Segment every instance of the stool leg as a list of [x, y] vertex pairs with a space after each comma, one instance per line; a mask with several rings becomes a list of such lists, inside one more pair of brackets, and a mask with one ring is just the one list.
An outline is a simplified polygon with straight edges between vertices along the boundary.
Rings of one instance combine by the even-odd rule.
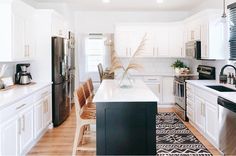
[[79, 135], [79, 131], [77, 130], [81, 129], [77, 126], [76, 128], [74, 140], [73, 147], [72, 156], [76, 156], [77, 147], [78, 145]]

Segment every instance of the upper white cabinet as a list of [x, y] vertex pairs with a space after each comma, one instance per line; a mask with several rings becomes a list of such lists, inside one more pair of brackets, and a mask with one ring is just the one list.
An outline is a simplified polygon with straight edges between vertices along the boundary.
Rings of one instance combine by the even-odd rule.
[[64, 37], [65, 39], [68, 35], [67, 30], [67, 24], [61, 15], [58, 14], [54, 12], [52, 12], [52, 36]]
[[0, 58], [0, 62], [18, 61], [22, 61], [31, 59], [34, 55], [35, 42], [34, 31], [34, 22], [33, 24], [34, 13], [35, 9], [32, 7], [19, 0], [10, 0], [12, 1], [4, 2], [0, 2], [0, 18], [2, 19], [0, 33], [1, 34], [0, 38], [0, 42], [3, 43], [1, 47]]
[[184, 36], [182, 24], [176, 23], [171, 23], [167, 24], [163, 23], [158, 23], [160, 24], [151, 24], [143, 25], [137, 24], [125, 25], [119, 25], [116, 27], [115, 34], [115, 49], [119, 56], [122, 57], [131, 57], [138, 47], [144, 36], [146, 35], [146, 40], [145, 45], [143, 49], [143, 51], [140, 57], [182, 57], [184, 56], [183, 51], [183, 34]]
[[227, 26], [222, 26], [224, 25], [220, 23], [221, 15], [221, 10], [214, 9], [210, 10], [206, 10], [196, 14], [189, 18], [185, 21], [186, 28], [187, 34], [186, 32], [187, 37], [184, 38], [188, 39], [185, 41], [191, 41], [196, 40], [201, 41], [201, 58], [204, 59], [225, 59], [226, 57], [226, 53], [228, 50], [226, 47], [228, 41], [227, 36], [228, 38], [228, 30]]
[[216, 11], [212, 12], [210, 12], [209, 15], [202, 19], [201, 26], [201, 55], [202, 59], [223, 59], [227, 58], [226, 54], [228, 50], [226, 47], [228, 41], [227, 36], [228, 36], [227, 27], [224, 27], [223, 24], [220, 23], [220, 17], [221, 19], [220, 12]]

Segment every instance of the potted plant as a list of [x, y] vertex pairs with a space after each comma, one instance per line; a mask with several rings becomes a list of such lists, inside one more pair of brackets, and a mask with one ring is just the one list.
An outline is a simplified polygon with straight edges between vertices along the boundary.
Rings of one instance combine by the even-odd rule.
[[171, 66], [172, 67], [175, 69], [175, 73], [178, 74], [186, 73], [190, 71], [189, 70], [187, 66], [181, 61], [180, 60], [176, 60]]

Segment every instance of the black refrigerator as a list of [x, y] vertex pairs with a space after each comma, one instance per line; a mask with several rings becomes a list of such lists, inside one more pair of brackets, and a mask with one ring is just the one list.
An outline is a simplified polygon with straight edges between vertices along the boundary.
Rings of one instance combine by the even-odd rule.
[[52, 79], [53, 83], [52, 88], [52, 95], [53, 121], [53, 125], [56, 127], [63, 123], [67, 118], [69, 116], [70, 110], [70, 76], [69, 71], [68, 54], [68, 40], [64, 38], [58, 37], [52, 37]]

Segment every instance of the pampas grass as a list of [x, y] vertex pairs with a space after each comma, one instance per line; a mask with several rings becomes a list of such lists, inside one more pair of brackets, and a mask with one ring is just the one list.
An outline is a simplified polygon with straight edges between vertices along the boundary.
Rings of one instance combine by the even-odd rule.
[[121, 80], [125, 77], [129, 70], [138, 70], [142, 68], [143, 68], [143, 66], [137, 63], [136, 62], [137, 57], [141, 56], [142, 52], [143, 53], [145, 45], [147, 35], [145, 34], [142, 39], [137, 49], [136, 49], [134, 53], [131, 57], [127, 66], [128, 67], [124, 67], [120, 59], [114, 49], [114, 51], [113, 51], [111, 59], [111, 69], [110, 71], [111, 73], [119, 69], [122, 69], [124, 72], [122, 76], [122, 79]]

